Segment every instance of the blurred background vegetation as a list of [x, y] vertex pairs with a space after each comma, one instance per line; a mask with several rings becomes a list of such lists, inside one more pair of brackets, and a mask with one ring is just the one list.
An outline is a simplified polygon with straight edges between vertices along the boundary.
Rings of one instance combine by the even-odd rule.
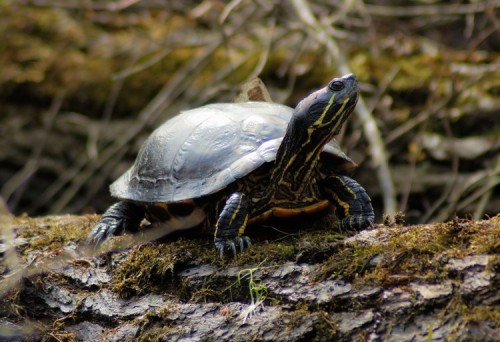
[[404, 211], [408, 222], [442, 221], [457, 215], [479, 218], [500, 212], [500, 21], [498, 17], [500, 1], [418, 0], [411, 1], [305, 0], [163, 1], [157, 0], [86, 1], [70, 0], [0, 0], [0, 195], [14, 214], [44, 215], [65, 213], [102, 212], [112, 201], [107, 186], [131, 165], [142, 142], [156, 126], [179, 111], [212, 102], [232, 101], [241, 84], [258, 75], [268, 87], [274, 101], [293, 106], [306, 94], [325, 84], [333, 77], [352, 71], [360, 78], [363, 100], [338, 139], [342, 147], [360, 166], [354, 177], [369, 191], [380, 221], [383, 213]]

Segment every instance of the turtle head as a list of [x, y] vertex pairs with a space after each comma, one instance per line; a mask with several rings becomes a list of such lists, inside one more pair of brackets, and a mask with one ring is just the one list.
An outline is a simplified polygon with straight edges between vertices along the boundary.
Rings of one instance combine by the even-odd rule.
[[349, 117], [357, 102], [359, 93], [358, 82], [353, 73], [339, 78], [335, 78], [325, 87], [311, 94], [301, 101], [295, 108], [292, 120], [295, 131], [302, 130], [302, 133], [307, 135], [308, 141], [318, 141], [317, 138], [325, 143], [333, 138], [340, 130], [345, 120]]
[[333, 79], [327, 86], [309, 95], [296, 106], [282, 142], [277, 152], [272, 178], [272, 184], [270, 193], [281, 193], [283, 197], [289, 198], [294, 194], [300, 194], [302, 187], [307, 185], [324, 147], [340, 130], [343, 124], [353, 111], [358, 99], [358, 81], [354, 75], [350, 74], [342, 77]]

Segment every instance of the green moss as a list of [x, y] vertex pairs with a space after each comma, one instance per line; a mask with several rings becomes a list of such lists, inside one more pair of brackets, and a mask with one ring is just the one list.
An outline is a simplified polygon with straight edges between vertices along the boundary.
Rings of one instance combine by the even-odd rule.
[[174, 280], [174, 272], [185, 267], [190, 261], [197, 260], [200, 262], [213, 262], [218, 258], [212, 245], [205, 240], [202, 242], [198, 239], [189, 240], [181, 238], [175, 241], [166, 243], [161, 243], [153, 242], [133, 247], [128, 254], [126, 258], [113, 272], [113, 289], [123, 297], [127, 297], [138, 294], [147, 293], [151, 291], [157, 292], [166, 288], [177, 288], [182, 285]]
[[321, 311], [320, 316], [321, 320], [319, 322], [315, 327], [317, 337], [316, 340], [323, 341], [333, 341], [338, 340], [338, 327], [336, 323], [331, 320], [327, 312]]
[[465, 309], [467, 309], [463, 312], [463, 316], [466, 322], [494, 322], [497, 326], [500, 325], [500, 312], [497, 307], [489, 306], [478, 306], [470, 307], [466, 306]]
[[143, 334], [141, 334], [137, 340], [139, 342], [157, 342], [164, 341], [165, 335], [169, 332], [171, 328], [167, 326], [162, 326], [164, 327], [156, 327], [148, 331]]
[[306, 340], [321, 341], [333, 341], [338, 340], [338, 332], [337, 325], [331, 321], [327, 312], [319, 311], [312, 313], [304, 306], [299, 305], [293, 312], [283, 312], [278, 321], [282, 328], [287, 334], [298, 326], [304, 324], [304, 321], [311, 319], [316, 320], [313, 329], [306, 338]]
[[314, 230], [291, 234], [285, 239], [280, 237], [278, 242], [260, 241], [256, 240], [249, 250], [239, 254], [234, 258], [226, 256], [221, 260], [214, 247], [212, 241], [205, 236], [191, 239], [180, 238], [162, 243], [149, 243], [134, 247], [130, 251], [125, 259], [113, 272], [113, 280], [112, 288], [124, 297], [150, 292], [174, 292], [177, 296], [189, 301], [200, 302], [212, 301], [227, 302], [239, 299], [245, 301], [253, 299], [247, 279], [240, 284], [237, 280], [226, 277], [206, 277], [202, 288], [193, 288], [189, 281], [175, 276], [185, 267], [189, 267], [190, 263], [218, 265], [222, 267], [241, 267], [246, 269], [255, 265], [259, 269], [270, 269], [275, 266], [290, 261], [296, 261], [298, 257], [302, 262], [315, 262], [319, 260], [324, 260], [331, 250], [337, 248], [343, 236], [331, 231], [320, 231]]
[[360, 283], [369, 283], [373, 282], [383, 285], [406, 283], [418, 277], [430, 281], [436, 280], [446, 276], [445, 261], [449, 258], [463, 257], [468, 255], [486, 253], [498, 253], [498, 236], [500, 236], [500, 215], [490, 220], [476, 222], [457, 219], [450, 222], [406, 227], [398, 226], [381, 232], [382, 237], [387, 242], [373, 244], [360, 242], [356, 242], [341, 248], [322, 264], [318, 278], [333, 277], [355, 280]]
[[23, 217], [16, 219], [15, 226], [19, 228], [19, 236], [30, 240], [29, 244], [21, 248], [22, 253], [29, 249], [54, 250], [63, 246], [71, 241], [77, 243], [84, 241], [91, 228], [95, 223], [97, 219], [97, 215], [86, 215], [82, 216], [67, 215], [63, 216], [52, 216], [36, 218]]
[[214, 286], [213, 287], [213, 288], [204, 287], [198, 290], [193, 292], [190, 297], [189, 302], [200, 303], [205, 303], [215, 301], [220, 301], [221, 295], [221, 291]]
[[289, 261], [299, 261], [314, 263], [321, 261], [331, 252], [338, 247], [340, 241], [342, 241], [346, 236], [335, 231], [325, 230], [324, 227], [330, 225], [320, 218], [318, 221], [302, 230], [296, 231], [286, 236], [284, 232], [280, 232], [279, 237], [271, 237], [267, 240], [261, 241], [257, 240], [262, 238], [262, 234], [257, 236], [249, 250], [240, 254], [233, 260], [226, 261], [232, 265], [253, 265], [260, 264], [263, 266], [268, 266], [279, 265]]
[[500, 254], [500, 239], [498, 238], [500, 235], [500, 214], [488, 220], [478, 221], [474, 229], [462, 231], [462, 235], [468, 240], [470, 250], [478, 254]]
[[[497, 326], [500, 325], [500, 313], [495, 305], [484, 305], [478, 306], [477, 303], [468, 303], [465, 298], [457, 294], [451, 300], [445, 308], [441, 312], [439, 316], [441, 320], [446, 319], [450, 319], [450, 317], [460, 317], [462, 327], [469, 324], [490, 322]], [[456, 338], [457, 336], [452, 336], [449, 337]]]
[[267, 265], [275, 265], [286, 261], [293, 260], [297, 252], [296, 248], [292, 243], [287, 241], [287, 242], [274, 243], [264, 242], [257, 242], [248, 250], [240, 254], [233, 260], [228, 262], [231, 264], [238, 265], [253, 265], [263, 263]]
[[146, 314], [138, 319], [139, 326], [139, 330], [137, 334], [137, 341], [163, 341], [165, 335], [169, 332], [172, 327], [167, 317], [173, 310], [170, 304], [167, 305], [157, 310], [151, 311]]

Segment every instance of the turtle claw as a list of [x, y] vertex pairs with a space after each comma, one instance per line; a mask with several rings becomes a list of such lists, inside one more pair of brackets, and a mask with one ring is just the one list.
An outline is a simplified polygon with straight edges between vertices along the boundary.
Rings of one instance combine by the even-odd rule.
[[229, 239], [215, 238], [215, 246], [221, 258], [228, 252], [232, 252], [234, 258], [238, 252], [242, 252], [248, 249], [251, 245], [250, 239], [246, 236], [239, 236]]
[[355, 231], [359, 231], [370, 227], [373, 228], [374, 226], [374, 214], [360, 214], [358, 215], [354, 215], [343, 218], [339, 223], [341, 230], [350, 231], [354, 230]]
[[131, 231], [136, 231], [144, 215], [144, 209], [132, 203], [121, 201], [113, 205], [103, 214], [101, 218], [92, 229], [86, 240], [87, 244], [95, 248], [108, 238], [112, 236], [120, 234], [126, 230]]
[[117, 219], [109, 217], [104, 217], [94, 226], [91, 232], [87, 238], [86, 243], [94, 247], [98, 247], [101, 243], [111, 236], [119, 234], [123, 229], [123, 224], [122, 220]]

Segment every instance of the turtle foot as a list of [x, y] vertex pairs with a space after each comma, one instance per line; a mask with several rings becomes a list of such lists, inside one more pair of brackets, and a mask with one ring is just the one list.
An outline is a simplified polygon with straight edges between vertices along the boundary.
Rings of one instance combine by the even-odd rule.
[[235, 257], [238, 252], [242, 252], [248, 249], [251, 245], [251, 241], [249, 237], [245, 236], [236, 236], [238, 237], [228, 239], [220, 238], [215, 238], [215, 245], [217, 250], [222, 258], [226, 252], [231, 252]]
[[98, 246], [109, 237], [120, 234], [124, 229], [124, 224], [123, 220], [110, 217], [104, 217], [93, 227], [91, 232], [87, 238], [87, 244], [96, 247]]
[[136, 232], [144, 215], [144, 210], [135, 204], [121, 201], [113, 205], [105, 212], [101, 218], [92, 229], [86, 241], [91, 246], [96, 247], [100, 245], [103, 241], [112, 236], [118, 235], [127, 230], [127, 231]]
[[352, 215], [344, 218], [339, 221], [339, 226], [341, 230], [346, 231], [358, 231], [369, 228], [374, 226], [374, 214], [360, 214], [358, 215]]

